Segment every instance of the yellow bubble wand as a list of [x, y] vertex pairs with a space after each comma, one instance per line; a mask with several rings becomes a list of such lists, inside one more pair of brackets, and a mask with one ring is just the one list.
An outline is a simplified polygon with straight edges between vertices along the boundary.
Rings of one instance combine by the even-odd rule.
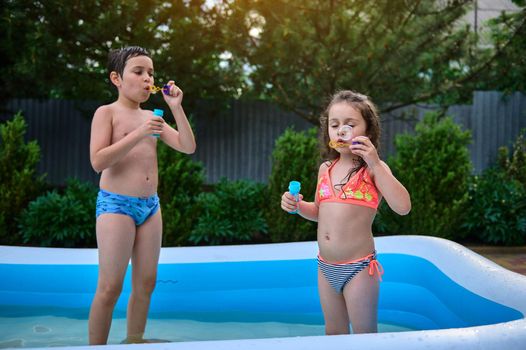
[[347, 147], [350, 145], [346, 142], [342, 142], [338, 140], [347, 141], [348, 141], [352, 139], [353, 136], [352, 131], [352, 126], [348, 125], [344, 125], [338, 129], [338, 133], [339, 139], [337, 140], [330, 140], [329, 143], [329, 147], [334, 148], [340, 148]]
[[170, 88], [171, 86], [167, 84], [165, 84], [162, 88], [154, 85], [150, 85], [150, 91], [152, 94], [156, 94], [157, 92], [161, 91], [166, 95], [170, 95]]

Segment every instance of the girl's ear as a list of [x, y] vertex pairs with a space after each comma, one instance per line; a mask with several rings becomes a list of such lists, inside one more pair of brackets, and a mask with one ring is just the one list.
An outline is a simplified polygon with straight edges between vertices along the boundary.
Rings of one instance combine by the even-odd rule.
[[110, 74], [110, 80], [116, 87], [120, 87], [121, 83], [121, 81], [120, 77], [118, 73], [114, 71], [113, 70]]

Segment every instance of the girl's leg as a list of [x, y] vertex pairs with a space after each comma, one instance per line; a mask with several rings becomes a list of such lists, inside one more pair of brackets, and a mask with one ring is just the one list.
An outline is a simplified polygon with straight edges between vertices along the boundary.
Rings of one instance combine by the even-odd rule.
[[336, 292], [330, 285], [319, 268], [318, 271], [318, 290], [325, 321], [325, 330], [327, 335], [349, 334], [349, 320], [344, 298], [342, 294]]
[[105, 214], [98, 217], [96, 224], [96, 228], [99, 262], [99, 268], [97, 289], [91, 307], [89, 317], [89, 341], [90, 345], [106, 344], [111, 324], [113, 310], [117, 300], [121, 292], [123, 281], [132, 252], [135, 234], [135, 225], [132, 219], [128, 216], [116, 214]]
[[375, 275], [371, 276], [368, 273], [368, 267], [360, 272], [345, 286], [343, 291], [352, 328], [354, 334], [363, 333], [373, 333], [377, 332], [377, 316], [379, 287], [379, 283]]
[[127, 324], [128, 342], [142, 342], [152, 293], [155, 287], [157, 276], [157, 270], [160, 251], [162, 240], [162, 217], [160, 208], [157, 212], [138, 228], [132, 258], [132, 291], [128, 305], [127, 320]]

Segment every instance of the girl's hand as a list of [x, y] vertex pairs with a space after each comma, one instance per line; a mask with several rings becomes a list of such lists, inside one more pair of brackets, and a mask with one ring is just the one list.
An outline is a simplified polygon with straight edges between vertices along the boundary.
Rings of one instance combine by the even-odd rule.
[[285, 192], [282, 196], [281, 203], [281, 207], [284, 211], [288, 212], [292, 212], [298, 209], [299, 205], [299, 202], [303, 199], [303, 195], [299, 194], [299, 200], [297, 203], [294, 196], [289, 192]]
[[368, 137], [364, 136], [357, 136], [352, 139], [352, 143], [349, 147], [353, 154], [359, 155], [367, 164], [370, 169], [371, 169], [378, 164], [380, 164], [380, 159], [377, 150]]
[[168, 85], [169, 89], [169, 94], [164, 94], [163, 92], [163, 97], [167, 104], [172, 108], [180, 106], [182, 102], [183, 97], [183, 93], [181, 89], [177, 86], [175, 84], [173, 80], [171, 80], [165, 85]]

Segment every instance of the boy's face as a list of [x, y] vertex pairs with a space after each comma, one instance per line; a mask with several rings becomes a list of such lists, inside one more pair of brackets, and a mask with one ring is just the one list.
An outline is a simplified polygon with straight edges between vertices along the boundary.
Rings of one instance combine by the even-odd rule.
[[[350, 145], [352, 142], [352, 138], [359, 136], [366, 136], [367, 125], [359, 110], [354, 108], [352, 105], [346, 102], [338, 102], [331, 106], [328, 117], [328, 129], [329, 139], [335, 142], [337, 141], [346, 143]], [[352, 127], [352, 136], [350, 140], [342, 140], [343, 135], [337, 133], [343, 125], [348, 125]], [[336, 149], [339, 153], [352, 153], [348, 147], [340, 147]]]
[[113, 83], [117, 86], [120, 95], [123, 95], [129, 99], [140, 103], [145, 102], [150, 97], [150, 86], [154, 84], [153, 67], [153, 61], [148, 56], [135, 56], [128, 59], [124, 68], [123, 76], [122, 77], [113, 71], [111, 78]]

